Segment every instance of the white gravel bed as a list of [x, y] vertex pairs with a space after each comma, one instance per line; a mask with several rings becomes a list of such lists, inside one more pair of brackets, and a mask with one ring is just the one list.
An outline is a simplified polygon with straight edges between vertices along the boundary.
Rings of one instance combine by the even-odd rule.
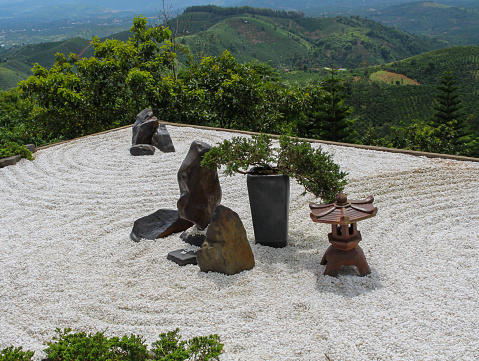
[[355, 267], [343, 268], [337, 278], [324, 276], [320, 260], [329, 244], [326, 238], [331, 226], [312, 223], [307, 203], [315, 200], [311, 195], [301, 196], [303, 189], [292, 181], [289, 244], [284, 250], [255, 245], [244, 175], [226, 177], [220, 172], [224, 204], [239, 214], [246, 228], [256, 261], [254, 269], [233, 276], [200, 272], [197, 266], [180, 267], [165, 258], [168, 252], [185, 246], [178, 234], [153, 241], [132, 242], [129, 237], [134, 221], [161, 208], [175, 209], [179, 191], [176, 175], [193, 139], [213, 143], [232, 137], [232, 133], [168, 126], [177, 153], [156, 152], [154, 156], [130, 157], [131, 128], [73, 141], [38, 151], [34, 162], [25, 160], [0, 170], [0, 349], [12, 345], [36, 351], [37, 360], [44, 356], [45, 341], [51, 340], [56, 327], [90, 332], [103, 331], [108, 335], [141, 334], [150, 345], [160, 333], [179, 328], [184, 338], [217, 333], [225, 345], [222, 360], [479, 360], [479, 164], [323, 145], [349, 174], [348, 197], [358, 199], [373, 193], [379, 211], [376, 217], [360, 222], [358, 227], [363, 237], [361, 244], [372, 271], [367, 277], [358, 277]]

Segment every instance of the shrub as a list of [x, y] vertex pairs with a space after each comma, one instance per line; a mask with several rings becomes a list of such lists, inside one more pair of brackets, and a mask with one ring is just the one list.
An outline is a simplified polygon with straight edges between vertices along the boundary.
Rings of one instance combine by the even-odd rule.
[[15, 348], [12, 346], [9, 347], [4, 349], [0, 351], [0, 361], [31, 361], [33, 356], [34, 356], [34, 352], [28, 350], [24, 352], [21, 347]]
[[34, 159], [31, 152], [27, 149], [25, 145], [21, 145], [13, 142], [8, 142], [3, 144], [0, 144], [0, 158], [4, 158], [9, 157], [15, 155], [19, 155], [23, 158], [30, 159], [28, 160], [32, 160]]
[[181, 338], [178, 327], [175, 331], [159, 334], [160, 339], [152, 344], [152, 350], [156, 356], [155, 360], [168, 361], [180, 361], [185, 360], [204, 361], [212, 359], [217, 360], [222, 351], [224, 345], [220, 343], [219, 337], [214, 335], [195, 337], [187, 341], [181, 341]]
[[[142, 337], [134, 335], [109, 338], [104, 336], [104, 332], [98, 332], [94, 334], [88, 334], [84, 332], [72, 333], [70, 328], [62, 330], [56, 329], [57, 336], [53, 337], [52, 341], [47, 343], [48, 347], [45, 351], [49, 361], [77, 361], [81, 360], [90, 361], [142, 361], [146, 360], [181, 361], [185, 360], [196, 361], [204, 361], [216, 358], [221, 354], [223, 347], [217, 335], [195, 337], [189, 340], [182, 341], [179, 333], [179, 329], [159, 335], [159, 339], [152, 344], [152, 355], [148, 350]], [[6, 358], [5, 361], [16, 361], [16, 358]]]
[[84, 360], [107, 361], [115, 361], [119, 360], [138, 361], [146, 360], [148, 356], [146, 345], [141, 337], [133, 335], [129, 337], [125, 336], [121, 339], [117, 337], [109, 338], [105, 337], [102, 331], [94, 334], [86, 334], [85, 332], [71, 333], [71, 329], [68, 328], [64, 330], [56, 329], [55, 332], [59, 335], [54, 337], [52, 342], [48, 342], [48, 347], [45, 351], [49, 360], [56, 361], [69, 361]]

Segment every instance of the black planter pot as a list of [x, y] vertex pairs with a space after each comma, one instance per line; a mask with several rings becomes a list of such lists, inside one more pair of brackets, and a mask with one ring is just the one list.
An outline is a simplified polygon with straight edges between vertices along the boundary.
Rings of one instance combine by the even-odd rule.
[[247, 174], [247, 182], [251, 212], [255, 237], [255, 243], [276, 248], [285, 247], [287, 244], [289, 212], [290, 178], [286, 175], [259, 175]]

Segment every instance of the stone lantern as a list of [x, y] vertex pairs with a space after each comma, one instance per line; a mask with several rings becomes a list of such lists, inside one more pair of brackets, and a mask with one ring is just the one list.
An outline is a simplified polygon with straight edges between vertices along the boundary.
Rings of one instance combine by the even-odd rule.
[[311, 215], [311, 219], [315, 222], [332, 224], [332, 232], [328, 234], [329, 241], [331, 245], [325, 253], [321, 261], [321, 266], [326, 264], [325, 275], [333, 276], [337, 276], [340, 266], [344, 265], [349, 266], [353, 265], [357, 267], [361, 276], [367, 275], [371, 272], [363, 251], [358, 245], [362, 238], [360, 233], [357, 229], [357, 222], [371, 217], [375, 216], [377, 212], [377, 208], [372, 205], [374, 199], [372, 195], [362, 200], [352, 200], [348, 201], [347, 196], [342, 192], [337, 195], [335, 202], [330, 204], [320, 204], [310, 203]]

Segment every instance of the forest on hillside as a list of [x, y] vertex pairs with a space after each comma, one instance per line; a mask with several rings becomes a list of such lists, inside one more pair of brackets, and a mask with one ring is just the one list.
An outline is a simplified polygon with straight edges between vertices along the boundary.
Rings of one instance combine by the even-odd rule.
[[[254, 60], [241, 62], [228, 50], [212, 57], [193, 51], [170, 29], [160, 26], [148, 27], [146, 17], [135, 17], [129, 40], [95, 38], [92, 43], [93, 57], [57, 54], [53, 67], [35, 66], [32, 75], [12, 90], [0, 94], [0, 138], [3, 146], [28, 143], [43, 144], [63, 139], [68, 139], [132, 123], [140, 109], [150, 108], [165, 121], [214, 126], [344, 142], [371, 144], [447, 153], [478, 156], [477, 109], [478, 47], [466, 47], [438, 50], [391, 63], [345, 71], [334, 65], [314, 73], [296, 70], [311, 75], [312, 80], [304, 82], [285, 81], [280, 72], [269, 64]], [[353, 18], [333, 22], [336, 27], [354, 23], [361, 19]]]
[[257, 8], [249, 6], [229, 7], [222, 7], [214, 5], [200, 5], [188, 7], [184, 10], [183, 14], [202, 12], [211, 13], [224, 16], [233, 15], [245, 14], [258, 15], [270, 17], [284, 18], [291, 19], [296, 19], [303, 18], [305, 14], [301, 11], [287, 10], [277, 10], [270, 8]]

